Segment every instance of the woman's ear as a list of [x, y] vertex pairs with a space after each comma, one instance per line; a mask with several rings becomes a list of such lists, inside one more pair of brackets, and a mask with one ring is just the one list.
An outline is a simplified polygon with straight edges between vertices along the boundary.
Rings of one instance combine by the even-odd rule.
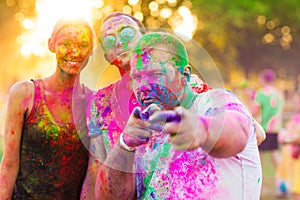
[[50, 39], [49, 37], [48, 42], [48, 47], [51, 52], [54, 52], [55, 46], [54, 48], [55, 44], [54, 46], [54, 42], [51, 37]]

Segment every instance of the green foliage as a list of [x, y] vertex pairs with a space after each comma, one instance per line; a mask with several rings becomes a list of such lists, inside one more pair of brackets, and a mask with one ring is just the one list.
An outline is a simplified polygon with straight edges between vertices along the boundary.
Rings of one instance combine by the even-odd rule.
[[[225, 74], [237, 67], [242, 67], [246, 71], [256, 71], [263, 66], [278, 64], [278, 68], [288, 64], [288, 70], [293, 74], [297, 70], [294, 66], [296, 64], [292, 56], [293, 52], [299, 51], [300, 45], [299, 33], [300, 11], [300, 1], [289, 0], [283, 1], [259, 0], [241, 0], [237, 1], [219, 0], [210, 1], [204, 0], [191, 0], [193, 4], [193, 12], [197, 14], [198, 18], [204, 25], [204, 29], [198, 30], [194, 38], [201, 43], [219, 65]], [[276, 41], [271, 44], [262, 44], [262, 37], [268, 32], [273, 31], [266, 28], [266, 25], [257, 25], [257, 16], [264, 16], [266, 20], [266, 24], [270, 20], [276, 21], [276, 25], [274, 29], [278, 28], [277, 34], [282, 26], [289, 26], [291, 29], [291, 34], [293, 38], [290, 48], [286, 49], [281, 48], [281, 35], [277, 35]], [[279, 57], [276, 58], [274, 55], [282, 55], [287, 57], [281, 57], [281, 62], [278, 62]], [[286, 60], [283, 64], [282, 60]]]

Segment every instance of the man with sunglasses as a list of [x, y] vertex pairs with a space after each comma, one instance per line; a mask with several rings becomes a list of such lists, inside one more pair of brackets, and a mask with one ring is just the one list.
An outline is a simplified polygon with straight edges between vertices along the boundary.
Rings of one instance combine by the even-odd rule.
[[130, 53], [134, 45], [141, 36], [146, 33], [146, 29], [140, 21], [129, 15], [119, 12], [115, 12], [110, 14], [103, 19], [100, 31], [100, 43], [104, 51], [104, 55], [107, 61], [117, 67], [121, 76], [120, 80], [108, 86], [97, 91], [93, 96], [87, 109], [87, 123], [91, 139], [89, 165], [81, 194], [81, 199], [94, 199], [94, 190], [95, 180], [99, 168], [118, 139], [123, 130], [133, 108], [136, 106], [137, 102], [131, 89], [130, 88], [130, 77], [128, 72], [130, 71]]

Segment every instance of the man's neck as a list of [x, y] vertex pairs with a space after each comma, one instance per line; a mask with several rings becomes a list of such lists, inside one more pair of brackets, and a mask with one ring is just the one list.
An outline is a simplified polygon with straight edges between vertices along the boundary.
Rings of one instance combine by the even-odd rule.
[[122, 76], [125, 74], [130, 72], [130, 65], [126, 66], [128, 65], [122, 67], [118, 67], [121, 77]]
[[186, 85], [184, 89], [184, 91], [182, 95], [182, 100], [180, 101], [180, 105], [185, 108], [187, 109], [191, 107], [197, 96], [197, 94], [196, 94], [190, 89], [188, 85]]

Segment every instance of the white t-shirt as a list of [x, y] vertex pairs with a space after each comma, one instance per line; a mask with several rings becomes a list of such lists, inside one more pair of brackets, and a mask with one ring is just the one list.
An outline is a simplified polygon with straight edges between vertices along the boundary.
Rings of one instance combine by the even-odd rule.
[[[222, 89], [213, 89], [199, 95], [189, 110], [196, 113], [200, 116], [212, 116], [223, 113], [227, 110], [235, 110], [246, 115], [250, 123], [250, 134], [246, 146], [243, 151], [236, 155], [231, 157], [219, 159], [209, 155], [200, 148], [194, 150], [180, 151], [176, 150], [168, 141], [168, 137], [158, 133], [154, 135], [150, 143], [137, 149], [136, 154], [137, 186], [138, 199], [176, 199], [235, 200], [258, 200], [260, 196], [262, 177], [262, 172], [256, 138], [255, 126], [251, 116], [246, 108], [237, 97], [230, 92]], [[208, 127], [212, 129], [217, 127]]]

